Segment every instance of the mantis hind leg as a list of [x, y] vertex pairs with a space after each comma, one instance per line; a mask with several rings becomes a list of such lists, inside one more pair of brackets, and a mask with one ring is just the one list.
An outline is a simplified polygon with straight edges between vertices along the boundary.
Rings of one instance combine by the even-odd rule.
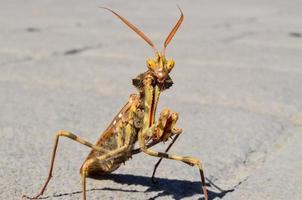
[[47, 186], [49, 182], [52, 177], [53, 168], [56, 154], [58, 144], [60, 135], [61, 136], [66, 137], [68, 138], [76, 141], [91, 148], [101, 152], [106, 152], [108, 151], [92, 144], [69, 132], [61, 130], [55, 134], [55, 137], [53, 150], [51, 158], [51, 162], [49, 170], [47, 179], [40, 191], [37, 195], [33, 197], [29, 197], [25, 195], [23, 195], [24, 198], [33, 199], [37, 199], [41, 196], [42, 196], [47, 187]]

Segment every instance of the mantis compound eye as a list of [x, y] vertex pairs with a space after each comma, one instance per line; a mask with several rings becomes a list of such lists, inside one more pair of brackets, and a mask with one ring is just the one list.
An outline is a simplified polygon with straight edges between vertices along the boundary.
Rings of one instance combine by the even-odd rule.
[[156, 62], [152, 59], [148, 59], [147, 62], [147, 67], [151, 70], [155, 70], [156, 66]]
[[167, 70], [170, 72], [173, 68], [175, 64], [176, 63], [172, 60], [168, 60], [166, 66], [167, 66]]

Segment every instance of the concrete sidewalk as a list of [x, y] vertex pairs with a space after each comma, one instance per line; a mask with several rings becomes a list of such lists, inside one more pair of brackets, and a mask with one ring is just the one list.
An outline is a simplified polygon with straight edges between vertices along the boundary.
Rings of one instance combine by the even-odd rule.
[[[199, 157], [203, 162], [207, 178], [225, 191], [220, 191], [212, 185], [208, 188], [211, 199], [236, 200], [302, 200], [302, 16], [302, 2], [297, 0], [288, 1], [274, 0], [239, 1], [197, 0], [183, 1], [92, 1], [68, 0], [60, 1], [11, 0], [0, 2], [0, 158], [0, 200], [21, 199], [22, 194], [33, 195], [39, 191], [47, 176], [54, 135], [60, 129], [68, 130], [94, 143], [134, 90], [130, 80], [146, 69], [146, 58], [154, 56], [151, 48], [141, 39], [107, 11], [99, 9], [100, 5], [109, 7], [119, 12], [146, 33], [159, 48], [179, 16], [176, 3], [184, 10], [185, 22], [167, 48], [167, 57], [175, 59], [176, 64], [171, 76], [175, 84], [161, 96], [158, 113], [166, 106], [180, 113], [179, 126], [185, 130], [171, 151], [176, 154]], [[140, 154], [122, 166], [110, 177], [99, 180], [88, 179], [88, 199], [203, 199], [200, 189], [199, 173], [196, 169], [174, 161], [163, 161], [157, 173], [159, 184], [153, 185], [149, 178], [157, 159]], [[82, 199], [79, 168], [90, 150], [67, 139], [62, 139], [59, 145], [53, 179], [44, 195], [48, 199]], [[165, 149], [166, 145], [160, 145], [157, 149]]]

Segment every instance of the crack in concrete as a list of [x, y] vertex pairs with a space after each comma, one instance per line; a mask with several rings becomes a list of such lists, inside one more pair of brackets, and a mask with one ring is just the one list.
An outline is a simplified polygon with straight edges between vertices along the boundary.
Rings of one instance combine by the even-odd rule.
[[234, 192], [240, 185], [248, 180], [250, 176], [249, 176], [244, 179], [238, 182], [239, 183], [234, 186], [233, 187], [232, 189], [234, 190], [231, 192]]
[[[275, 146], [279, 144], [279, 140], [286, 144], [287, 139], [291, 135], [286, 133], [287, 128], [283, 125], [285, 124], [280, 123], [280, 128], [276, 134], [277, 138], [270, 142], [269, 146], [264, 146], [261, 144], [259, 144], [255, 146], [248, 151], [246, 153], [243, 160], [238, 160], [233, 163], [232, 166], [237, 166], [231, 171], [235, 171], [235, 177], [233, 176], [232, 180], [227, 181], [230, 183], [234, 183], [239, 182], [233, 186], [229, 187], [229, 191], [234, 192], [242, 183], [246, 182], [249, 178], [255, 171], [263, 166], [269, 156], [277, 150]], [[224, 171], [228, 170], [224, 168], [223, 171]], [[241, 177], [236, 175], [241, 174]], [[210, 182], [211, 180], [206, 179]], [[257, 156], [254, 158], [252, 157]], [[214, 186], [217, 188], [219, 187]], [[219, 190], [221, 190], [220, 187]]]
[[[245, 182], [247, 182], [250, 177], [256, 169], [259, 169], [259, 165], [263, 165], [267, 159], [267, 157], [271, 154], [276, 151], [276, 149], [272, 147], [278, 144], [278, 141], [282, 140], [284, 142], [282, 143], [287, 143], [288, 139], [288, 138], [292, 136], [291, 134], [285, 134], [287, 135], [282, 134], [276, 139], [274, 145], [273, 142], [271, 148], [269, 148], [271, 151], [266, 151], [264, 152], [265, 156], [263, 160], [262, 159], [260, 164], [259, 162], [256, 167], [254, 167], [250, 174], [243, 179], [241, 180], [229, 190], [229, 193], [233, 193], [234, 191], [238, 189], [239, 186]], [[247, 166], [248, 166], [248, 160], [251, 154], [252, 154], [257, 151], [250, 150], [246, 155], [246, 157], [242, 163]], [[281, 124], [281, 128], [279, 132], [285, 132], [286, 128]]]

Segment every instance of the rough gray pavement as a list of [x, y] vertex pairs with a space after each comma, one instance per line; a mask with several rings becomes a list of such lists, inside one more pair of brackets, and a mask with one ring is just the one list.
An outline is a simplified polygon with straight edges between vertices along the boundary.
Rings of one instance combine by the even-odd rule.
[[[52, 0], [0, 1], [0, 158], [0, 200], [21, 199], [22, 194], [35, 195], [44, 182], [47, 175], [54, 134], [61, 129], [69, 130], [94, 143], [116, 113], [135, 90], [131, 84], [131, 78], [144, 71], [146, 58], [153, 57], [153, 52], [144, 42], [107, 11], [97, 8], [101, 5], [115, 9], [143, 30], [160, 47], [180, 14], [175, 4], [180, 5], [185, 14], [185, 22], [167, 49], [167, 56], [175, 59], [176, 65], [171, 75], [175, 83], [171, 89], [162, 94], [158, 111], [167, 106], [180, 113], [179, 126], [185, 131], [170, 151], [183, 155], [191, 155], [202, 159], [207, 178], [224, 191], [219, 190], [212, 185], [209, 189], [210, 199], [239, 200], [298, 200], [302, 199], [302, 57], [302, 2], [298, 0], [286, 1], [279, 0], [229, 1], [208, 0], [200, 1], [94, 1], [72, 0], [56, 1]], [[112, 175], [101, 180], [88, 179], [88, 199], [203, 199], [200, 189], [199, 173], [196, 169], [174, 161], [164, 161], [157, 172], [159, 183], [154, 186], [149, 179], [156, 159], [141, 154], [134, 157]], [[81, 199], [81, 179], [78, 170], [89, 151], [86, 147], [64, 138], [60, 140], [53, 179], [44, 195], [45, 199]], [[166, 148], [162, 144], [158, 149]]]

